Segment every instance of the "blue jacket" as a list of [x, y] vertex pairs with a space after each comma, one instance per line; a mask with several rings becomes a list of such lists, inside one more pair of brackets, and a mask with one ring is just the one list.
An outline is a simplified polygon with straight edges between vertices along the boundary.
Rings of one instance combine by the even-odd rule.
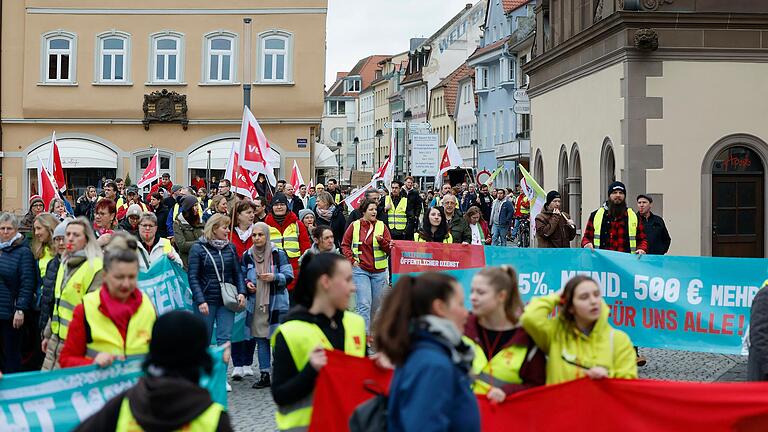
[[[273, 263], [271, 272], [275, 275], [275, 279], [271, 284], [269, 298], [269, 308], [270, 316], [269, 320], [270, 328], [270, 334], [275, 330], [280, 323], [283, 315], [288, 312], [290, 304], [287, 286], [294, 278], [292, 266], [287, 256], [284, 251], [272, 246], [272, 259]], [[257, 278], [257, 274], [253, 258], [250, 249], [244, 253], [241, 264], [241, 272], [245, 281], [249, 281], [256, 284]], [[256, 306], [256, 293], [248, 293], [248, 298], [246, 324], [249, 329]]]
[[396, 369], [391, 383], [388, 407], [388, 432], [399, 432], [416, 431], [421, 432], [454, 431], [469, 432], [480, 431], [480, 416], [476, 398], [471, 389], [471, 380], [467, 371], [452, 362], [449, 349], [427, 333], [420, 332], [413, 344], [412, 350], [404, 364]]
[[16, 310], [26, 311], [31, 309], [33, 304], [33, 295], [36, 289], [39, 277], [38, 267], [31, 251], [23, 235], [8, 246], [0, 250], [0, 319], [7, 320], [12, 318]]
[[[224, 281], [237, 286], [238, 293], [246, 295], [246, 291], [239, 261], [234, 247], [231, 243], [219, 250], [209, 244], [205, 238], [201, 237], [199, 241], [193, 245], [189, 253], [189, 282], [195, 305], [203, 303], [222, 304], [220, 284], [217, 278], [216, 269], [222, 277]], [[216, 260], [216, 267], [206, 251]]]
[[499, 225], [505, 226], [509, 226], [512, 224], [515, 212], [514, 206], [509, 200], [505, 199], [500, 211], [499, 218]]

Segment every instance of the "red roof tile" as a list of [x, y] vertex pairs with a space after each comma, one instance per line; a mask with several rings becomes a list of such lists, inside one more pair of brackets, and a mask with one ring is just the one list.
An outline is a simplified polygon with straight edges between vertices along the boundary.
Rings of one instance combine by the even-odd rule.
[[508, 13], [526, 4], [532, 0], [502, 0], [503, 1], [504, 13]]
[[477, 48], [473, 54], [469, 56], [468, 60], [471, 60], [484, 54], [499, 48], [503, 46], [510, 38], [509, 36], [501, 39], [491, 44], [481, 48]]

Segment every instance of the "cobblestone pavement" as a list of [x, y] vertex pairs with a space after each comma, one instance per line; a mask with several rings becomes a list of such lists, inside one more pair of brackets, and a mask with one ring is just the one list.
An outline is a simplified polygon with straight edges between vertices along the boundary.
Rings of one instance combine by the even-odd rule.
[[[639, 370], [641, 378], [687, 381], [711, 382], [716, 381], [744, 381], [746, 374], [746, 356], [715, 354], [641, 348], [641, 352], [648, 360], [647, 365]], [[235, 430], [252, 432], [275, 431], [274, 416], [275, 405], [272, 400], [270, 389], [251, 389], [252, 384], [259, 378], [255, 375], [238, 382], [231, 382], [233, 390], [229, 395], [229, 411]]]

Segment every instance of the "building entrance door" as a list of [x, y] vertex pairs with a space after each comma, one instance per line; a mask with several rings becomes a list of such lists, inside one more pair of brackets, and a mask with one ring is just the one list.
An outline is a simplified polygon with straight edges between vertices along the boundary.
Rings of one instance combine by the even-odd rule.
[[758, 154], [748, 148], [739, 146], [726, 149], [716, 157], [713, 167], [712, 188], [713, 244], [712, 255], [727, 257], [764, 257], [764, 228], [764, 193], [765, 175], [762, 162]]

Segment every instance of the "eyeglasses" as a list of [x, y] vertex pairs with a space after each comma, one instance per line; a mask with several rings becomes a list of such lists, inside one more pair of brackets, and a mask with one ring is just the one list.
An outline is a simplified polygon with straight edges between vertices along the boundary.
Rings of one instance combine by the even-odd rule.
[[44, 207], [44, 205], [39, 203], [32, 205], [32, 207]]
[[152, 229], [157, 227], [157, 225], [149, 224], [141, 224], [140, 227], [147, 230]]

